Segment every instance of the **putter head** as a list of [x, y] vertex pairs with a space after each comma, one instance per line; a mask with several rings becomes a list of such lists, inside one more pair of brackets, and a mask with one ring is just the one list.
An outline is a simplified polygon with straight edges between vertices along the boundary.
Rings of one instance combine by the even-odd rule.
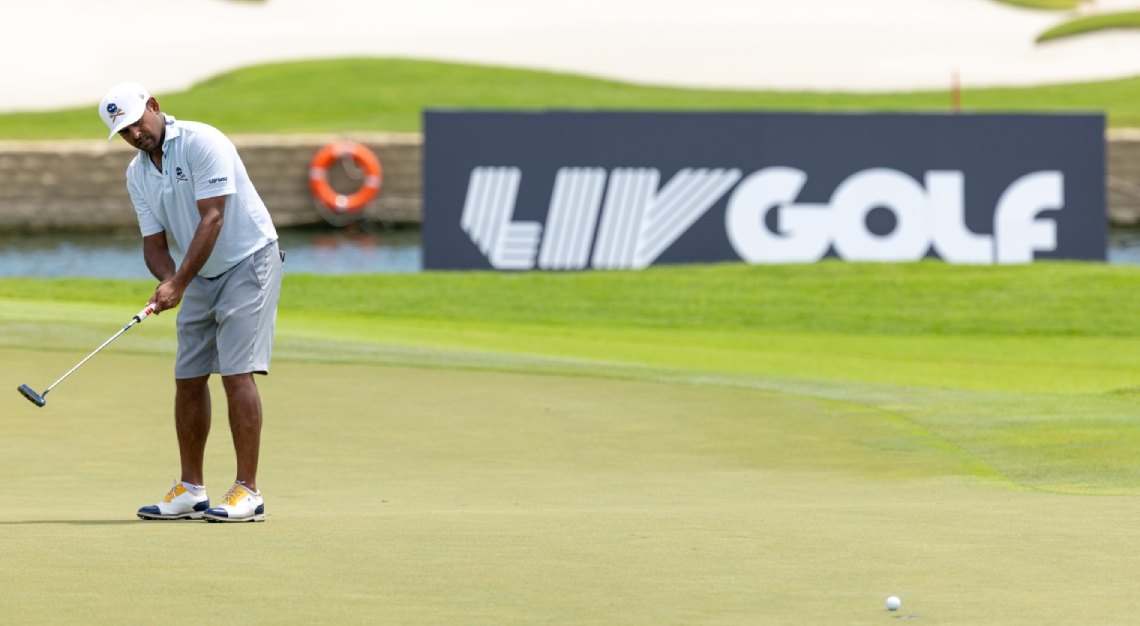
[[42, 396], [38, 394], [25, 384], [23, 384], [17, 389], [21, 394], [38, 407], [42, 407], [46, 405], [46, 401]]

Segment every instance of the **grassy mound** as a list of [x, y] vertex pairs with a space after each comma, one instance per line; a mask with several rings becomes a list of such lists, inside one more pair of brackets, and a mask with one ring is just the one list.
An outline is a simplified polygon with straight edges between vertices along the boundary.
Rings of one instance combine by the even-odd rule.
[[[272, 64], [242, 69], [210, 79], [183, 93], [157, 94], [161, 107], [177, 117], [206, 121], [229, 133], [285, 133], [367, 131], [419, 131], [423, 108], [669, 110], [949, 111], [951, 104], [950, 90], [906, 93], [872, 94], [684, 89], [644, 86], [556, 73], [401, 59], [363, 58]], [[966, 89], [961, 97], [967, 111], [1074, 111], [1107, 110], [1111, 126], [1140, 126], [1140, 78], [1120, 80], [1026, 88]], [[0, 114], [0, 139], [28, 139], [99, 138], [105, 131], [92, 106], [53, 112]]]
[[1045, 10], [1058, 10], [1073, 9], [1079, 4], [1080, 0], [997, 0], [1003, 3], [1021, 7]]
[[1140, 11], [1133, 11], [1092, 15], [1075, 19], [1061, 24], [1050, 29], [1039, 35], [1037, 39], [1039, 43], [1093, 32], [1109, 30], [1131, 30], [1140, 29]]

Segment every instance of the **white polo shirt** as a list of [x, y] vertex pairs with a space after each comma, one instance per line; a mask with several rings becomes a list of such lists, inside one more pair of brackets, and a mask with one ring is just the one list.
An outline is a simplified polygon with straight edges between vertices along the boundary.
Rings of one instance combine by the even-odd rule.
[[142, 235], [147, 236], [166, 231], [169, 243], [183, 256], [188, 249], [200, 221], [197, 200], [226, 195], [223, 226], [210, 256], [199, 272], [200, 276], [211, 278], [220, 275], [254, 252], [277, 240], [277, 234], [267, 210], [253, 186], [234, 145], [217, 129], [202, 123], [179, 121], [167, 114], [161, 173], [155, 166], [147, 153], [140, 150], [127, 169], [127, 186], [135, 207]]

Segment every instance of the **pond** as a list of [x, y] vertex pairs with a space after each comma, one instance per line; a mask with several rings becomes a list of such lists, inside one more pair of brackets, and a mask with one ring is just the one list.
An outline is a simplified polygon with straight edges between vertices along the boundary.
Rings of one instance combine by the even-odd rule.
[[[120, 232], [49, 234], [0, 234], [0, 277], [86, 277], [109, 278], [152, 278], [143, 261], [141, 237], [135, 229]], [[333, 229], [329, 228], [283, 229], [279, 230], [279, 245], [287, 253], [285, 273], [322, 274], [377, 273], [406, 273], [422, 271], [421, 232], [414, 228], [396, 228], [388, 230], [377, 227], [370, 231]]]
[[[105, 278], [151, 278], [143, 262], [141, 240], [136, 230], [108, 233], [0, 234], [0, 277], [82, 277]], [[288, 251], [286, 273], [306, 274], [409, 273], [422, 271], [421, 231], [415, 228], [374, 228], [367, 231], [323, 228], [283, 229], [279, 231], [281, 247]], [[1109, 236], [1108, 263], [1140, 266], [1140, 229], [1114, 229]]]

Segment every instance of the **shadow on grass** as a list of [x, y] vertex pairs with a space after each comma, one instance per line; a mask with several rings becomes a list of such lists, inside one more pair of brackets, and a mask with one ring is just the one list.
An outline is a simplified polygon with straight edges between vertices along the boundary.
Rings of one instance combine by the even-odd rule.
[[[13, 525], [112, 525], [141, 524], [144, 520], [134, 519], [126, 519], [122, 520], [35, 520], [13, 521], [0, 521], [0, 526]], [[182, 521], [180, 520], [168, 520], [171, 521]]]

